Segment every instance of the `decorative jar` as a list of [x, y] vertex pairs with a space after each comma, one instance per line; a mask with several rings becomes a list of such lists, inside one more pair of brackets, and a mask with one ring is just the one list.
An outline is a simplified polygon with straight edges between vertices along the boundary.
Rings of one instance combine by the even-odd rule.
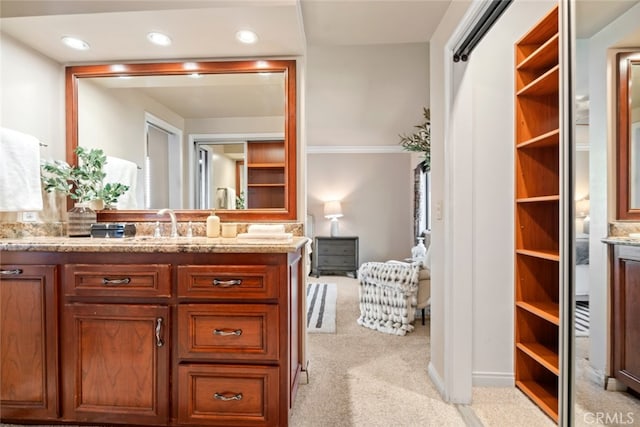
[[75, 203], [74, 207], [68, 211], [67, 234], [70, 237], [87, 237], [91, 235], [91, 225], [97, 222], [97, 215], [95, 211], [91, 209], [88, 202], [84, 203]]

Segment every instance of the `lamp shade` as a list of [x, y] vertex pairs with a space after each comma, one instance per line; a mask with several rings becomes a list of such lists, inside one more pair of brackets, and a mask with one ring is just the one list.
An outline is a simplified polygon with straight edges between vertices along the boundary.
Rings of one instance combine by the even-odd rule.
[[590, 201], [588, 197], [589, 196], [587, 196], [577, 201], [576, 202], [576, 217], [581, 218], [583, 218], [589, 215], [590, 205]]
[[324, 214], [325, 218], [332, 218], [330, 219], [338, 218], [343, 216], [340, 201], [329, 201], [324, 203]]

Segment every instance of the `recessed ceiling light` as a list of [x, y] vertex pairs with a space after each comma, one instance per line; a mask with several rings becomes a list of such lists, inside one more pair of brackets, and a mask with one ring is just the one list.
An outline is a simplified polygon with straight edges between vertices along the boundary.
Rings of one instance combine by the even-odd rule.
[[163, 46], [167, 46], [171, 44], [171, 38], [166, 35], [161, 33], [155, 32], [151, 32], [147, 34], [147, 38], [153, 43], [157, 45]]
[[86, 42], [78, 38], [69, 36], [65, 36], [61, 38], [61, 40], [67, 46], [77, 50], [88, 50], [91, 46]]
[[241, 30], [236, 33], [236, 39], [241, 42], [247, 44], [252, 44], [257, 42], [258, 38], [257, 34], [254, 32], [250, 30]]

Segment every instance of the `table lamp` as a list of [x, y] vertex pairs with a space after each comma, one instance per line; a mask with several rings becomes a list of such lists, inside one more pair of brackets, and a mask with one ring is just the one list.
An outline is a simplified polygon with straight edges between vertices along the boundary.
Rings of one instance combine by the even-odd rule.
[[338, 236], [338, 218], [343, 217], [340, 201], [329, 201], [324, 204], [324, 217], [331, 220], [331, 237], [334, 237]]

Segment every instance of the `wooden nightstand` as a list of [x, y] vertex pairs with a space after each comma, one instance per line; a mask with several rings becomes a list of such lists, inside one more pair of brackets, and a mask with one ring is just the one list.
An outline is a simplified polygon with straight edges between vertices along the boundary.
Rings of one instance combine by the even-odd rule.
[[330, 273], [344, 273], [353, 272], [355, 278], [357, 276], [358, 264], [358, 237], [316, 237], [314, 240], [314, 247], [312, 255], [313, 261], [313, 271], [318, 278], [321, 273], [329, 272]]

